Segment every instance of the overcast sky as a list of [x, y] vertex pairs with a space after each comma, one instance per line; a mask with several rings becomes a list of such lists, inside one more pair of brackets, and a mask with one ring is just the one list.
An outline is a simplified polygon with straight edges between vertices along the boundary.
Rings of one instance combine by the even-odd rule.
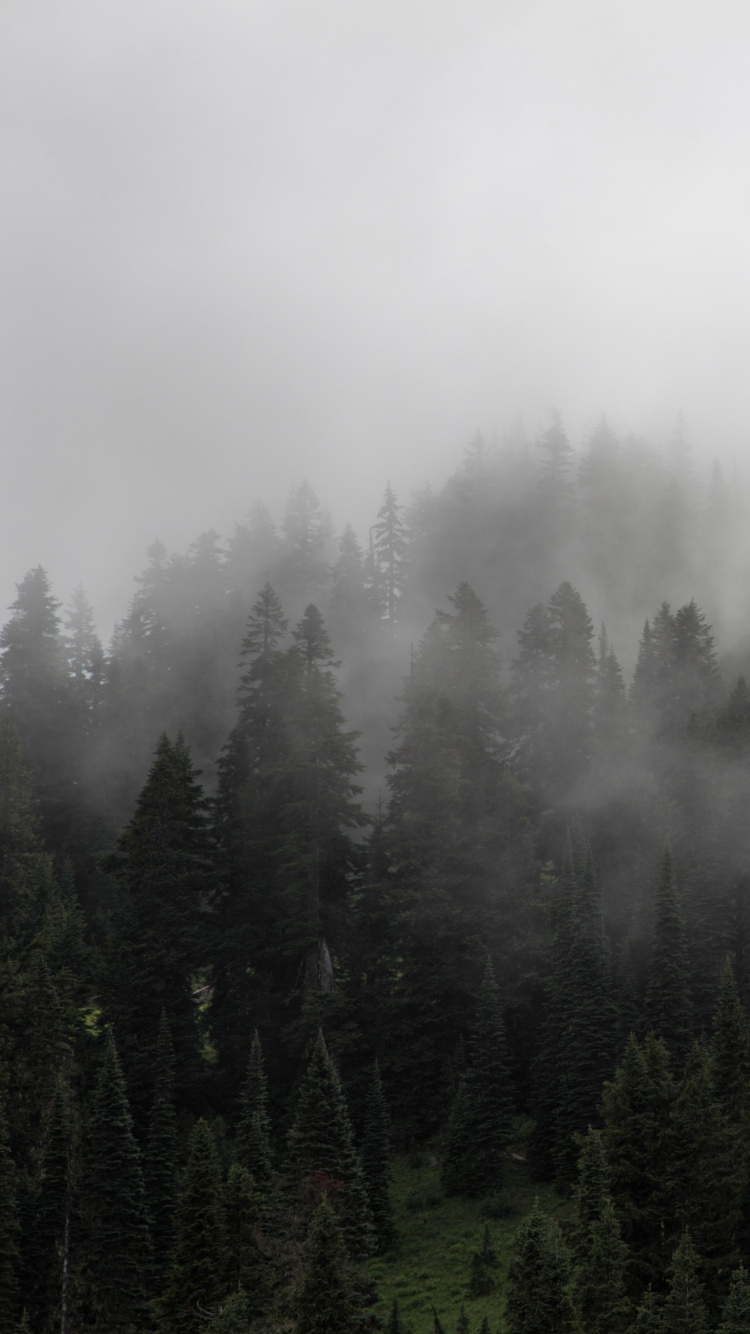
[[665, 437], [680, 410], [698, 451], [730, 457], [750, 452], [750, 11], [746, 3], [636, 0], [66, 0], [0, 0], [0, 413], [5, 498], [0, 529], [0, 618], [25, 570], [41, 562], [64, 600], [82, 579], [106, 634], [124, 611], [154, 537], [180, 551], [207, 527], [227, 534], [259, 495], [278, 513], [291, 487], [307, 477], [340, 526], [350, 518], [362, 533], [389, 479], [404, 499], [423, 480], [442, 481], [477, 428], [502, 430], [520, 411], [531, 436], [556, 404], [576, 445], [604, 411], [615, 426]]

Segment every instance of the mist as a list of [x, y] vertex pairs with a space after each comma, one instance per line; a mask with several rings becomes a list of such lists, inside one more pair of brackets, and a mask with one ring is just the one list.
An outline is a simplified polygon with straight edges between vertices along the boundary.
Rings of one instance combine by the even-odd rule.
[[124, 613], [152, 540], [180, 550], [208, 527], [226, 536], [260, 495], [278, 515], [293, 488], [307, 477], [340, 528], [350, 520], [362, 536], [387, 480], [403, 498], [425, 482], [442, 485], [477, 428], [502, 433], [520, 414], [532, 439], [559, 408], [573, 444], [582, 446], [603, 412], [617, 431], [643, 433], [662, 448], [682, 412], [698, 459], [744, 460], [747, 449], [748, 103], [745, 69], [750, 20], [740, 5], [544, 4], [269, 4], [141, 3], [103, 7], [75, 0], [69, 5], [6, 3], [2, 13], [0, 147], [6, 191], [0, 232], [3, 300], [2, 408], [6, 500], [0, 595], [8, 604], [25, 570], [41, 562], [63, 600], [82, 579], [105, 634]]

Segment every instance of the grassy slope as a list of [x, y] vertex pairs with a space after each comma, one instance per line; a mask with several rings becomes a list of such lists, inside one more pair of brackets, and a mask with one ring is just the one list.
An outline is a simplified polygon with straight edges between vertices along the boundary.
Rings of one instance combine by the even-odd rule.
[[[454, 1334], [462, 1302], [469, 1318], [471, 1334], [478, 1334], [483, 1316], [487, 1314], [492, 1334], [502, 1329], [504, 1279], [516, 1232], [524, 1215], [530, 1211], [535, 1195], [544, 1209], [562, 1220], [572, 1216], [572, 1206], [558, 1197], [550, 1185], [531, 1183], [524, 1163], [509, 1161], [505, 1180], [514, 1212], [503, 1219], [484, 1219], [480, 1202], [442, 1196], [438, 1167], [429, 1165], [427, 1154], [423, 1166], [415, 1167], [405, 1157], [395, 1161], [391, 1192], [400, 1242], [397, 1253], [371, 1261], [368, 1267], [379, 1288], [381, 1299], [376, 1312], [386, 1319], [396, 1297], [403, 1322], [415, 1334], [433, 1334], [433, 1306], [447, 1334]], [[495, 1291], [489, 1296], [471, 1301], [467, 1295], [472, 1253], [481, 1249], [486, 1221], [499, 1263], [494, 1271]]]

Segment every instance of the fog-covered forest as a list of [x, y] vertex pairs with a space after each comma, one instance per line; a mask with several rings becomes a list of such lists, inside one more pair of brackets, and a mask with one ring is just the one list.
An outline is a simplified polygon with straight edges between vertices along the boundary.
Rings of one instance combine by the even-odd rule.
[[[153, 543], [128, 610], [105, 649], [83, 589], [62, 603], [41, 566], [24, 574], [0, 637], [0, 996], [0, 1328], [34, 1331], [297, 1331], [489, 1331], [737, 1331], [750, 1329], [750, 1029], [750, 727], [747, 497], [738, 476], [696, 468], [680, 424], [667, 450], [615, 435], [603, 421], [578, 453], [556, 414], [533, 442], [517, 426], [498, 442], [475, 438], [444, 487], [401, 499], [385, 484], [367, 533], [334, 532], [324, 503], [302, 482], [278, 518], [256, 501], [227, 538], [206, 531], [179, 554]], [[488, 1232], [465, 1295], [446, 1311], [414, 1296], [413, 1314], [382, 1302], [377, 1276], [397, 1271], [408, 1251], [388, 1189], [395, 1163], [430, 1161], [441, 1198], [482, 1202], [486, 1219], [513, 1213], [511, 1170], [523, 1172], [548, 1203], [515, 1220], [508, 1270], [495, 1280]], [[480, 1304], [494, 1287], [501, 1325]]]

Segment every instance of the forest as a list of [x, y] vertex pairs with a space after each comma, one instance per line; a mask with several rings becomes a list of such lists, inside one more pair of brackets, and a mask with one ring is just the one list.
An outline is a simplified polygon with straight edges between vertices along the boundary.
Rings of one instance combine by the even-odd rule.
[[[105, 649], [82, 587], [63, 605], [41, 566], [22, 575], [0, 642], [0, 1331], [34, 1334], [424, 1334], [737, 1334], [750, 1332], [750, 737], [750, 504], [740, 476], [695, 465], [681, 424], [665, 450], [599, 425], [577, 451], [556, 413], [534, 442], [516, 425], [500, 441], [475, 437], [446, 483], [402, 502], [389, 484], [373, 502], [369, 532], [337, 531], [307, 481], [294, 488], [279, 521], [253, 497], [230, 537], [204, 531], [183, 554], [153, 543], [129, 607]], [[403, 1277], [417, 1232], [432, 1236], [435, 1267], [447, 1266], [460, 1235], [430, 1218], [476, 1223], [464, 1282], [438, 1300], [425, 1275], [408, 1291]], [[433, 1183], [401, 1205], [407, 1177]]]

